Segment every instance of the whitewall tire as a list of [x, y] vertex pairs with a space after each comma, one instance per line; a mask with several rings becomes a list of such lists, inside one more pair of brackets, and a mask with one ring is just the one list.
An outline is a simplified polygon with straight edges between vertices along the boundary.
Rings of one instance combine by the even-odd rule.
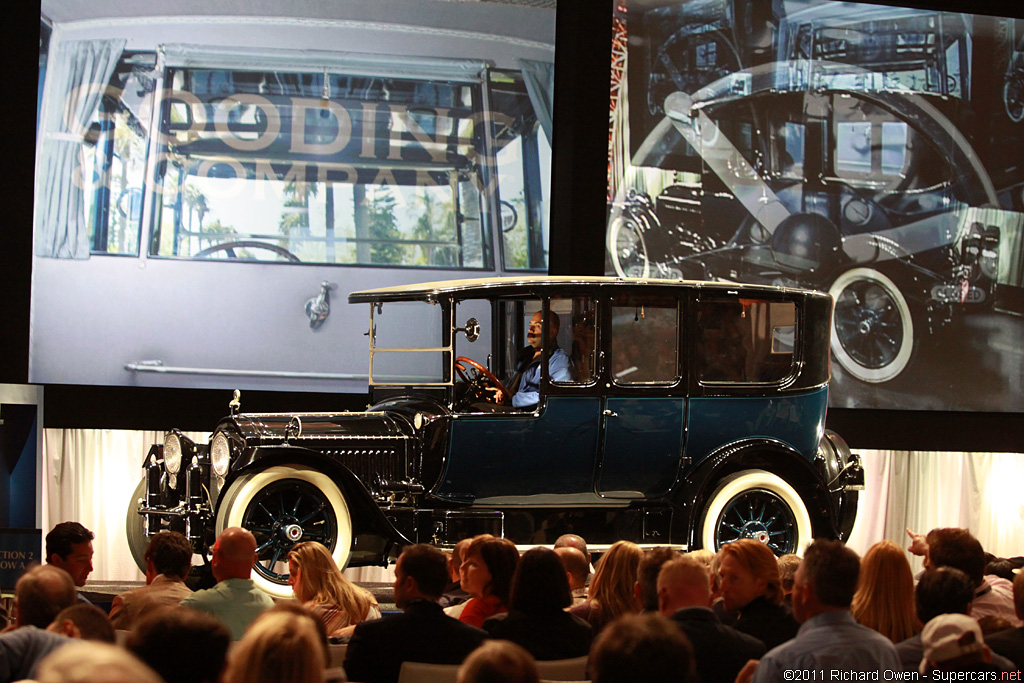
[[715, 551], [723, 544], [739, 538], [752, 538], [766, 544], [778, 555], [789, 553], [801, 553], [812, 540], [812, 523], [805, 503], [794, 487], [777, 475], [763, 470], [755, 469], [734, 473], [721, 480], [707, 503], [701, 525], [700, 537], [704, 548]]
[[892, 380], [906, 368], [911, 359], [914, 345], [914, 322], [908, 302], [897, 286], [887, 275], [870, 268], [854, 268], [840, 275], [828, 290], [834, 301], [831, 335], [831, 348], [834, 359], [853, 377], [868, 383], [879, 383]]
[[318, 541], [327, 546], [339, 568], [343, 570], [350, 556], [352, 540], [352, 525], [348, 506], [338, 485], [327, 475], [302, 465], [284, 465], [246, 474], [235, 481], [225, 493], [217, 514], [216, 529], [218, 535], [227, 527], [238, 526], [250, 530], [257, 538], [259, 560], [252, 576], [258, 586], [274, 597], [290, 597], [292, 592], [288, 582], [287, 553], [293, 545], [301, 541]]

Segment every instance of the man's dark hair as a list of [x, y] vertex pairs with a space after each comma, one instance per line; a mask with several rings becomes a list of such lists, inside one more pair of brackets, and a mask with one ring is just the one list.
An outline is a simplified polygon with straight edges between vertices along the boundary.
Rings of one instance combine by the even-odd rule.
[[59, 523], [46, 535], [45, 541], [46, 558], [48, 562], [55, 553], [62, 559], [66, 559], [72, 553], [72, 545], [90, 541], [95, 538], [94, 534], [78, 522], [69, 521]]
[[590, 653], [589, 666], [593, 683], [634, 683], [638, 681], [676, 681], [687, 683], [695, 679], [695, 660], [692, 646], [686, 635], [674, 624], [658, 614], [625, 615], [606, 626], [594, 642]]
[[818, 601], [825, 606], [845, 608], [850, 607], [858, 582], [860, 567], [860, 558], [856, 553], [841, 542], [824, 539], [817, 539], [806, 550], [801, 565], [803, 580], [811, 586]]
[[188, 576], [192, 564], [193, 549], [189, 541], [183, 534], [173, 531], [161, 531], [153, 536], [145, 553], [145, 557], [152, 561], [158, 573], [182, 579]]
[[447, 561], [443, 553], [435, 547], [425, 544], [416, 544], [405, 548], [400, 556], [403, 572], [415, 579], [419, 592], [431, 598], [440, 598], [449, 580], [447, 568]]
[[973, 583], [974, 587], [980, 586], [983, 580], [986, 562], [984, 551], [979, 541], [968, 530], [959, 528], [938, 528], [930, 531], [927, 536], [929, 564], [934, 567], [945, 566], [955, 567], [966, 573]]
[[572, 597], [564, 567], [556, 552], [545, 547], [537, 547], [531, 549], [522, 555], [514, 571], [509, 605], [510, 609], [532, 616], [541, 616], [556, 613], [572, 604]]
[[657, 578], [663, 565], [667, 562], [681, 557], [681, 553], [673, 549], [665, 547], [656, 547], [645, 552], [638, 566], [637, 577], [641, 592], [642, 607], [645, 612], [657, 612], [659, 605], [657, 587]]
[[207, 613], [179, 606], [155, 609], [137, 623], [128, 637], [126, 647], [159, 674], [166, 683], [217, 683], [225, 666], [227, 651], [232, 641], [231, 634], [219, 619]]
[[961, 570], [948, 566], [931, 567], [924, 572], [915, 588], [916, 609], [919, 620], [925, 624], [940, 614], [966, 614], [974, 596], [974, 587], [969, 576]]
[[32, 625], [45, 629], [63, 609], [74, 604], [77, 598], [77, 590], [71, 577], [66, 571], [52, 565], [34, 566], [17, 580], [15, 591], [20, 626]]
[[53, 621], [57, 622], [70, 621], [79, 629], [80, 637], [84, 640], [98, 641], [115, 644], [115, 632], [106, 613], [94, 605], [85, 603], [78, 603], [64, 609], [57, 614]]

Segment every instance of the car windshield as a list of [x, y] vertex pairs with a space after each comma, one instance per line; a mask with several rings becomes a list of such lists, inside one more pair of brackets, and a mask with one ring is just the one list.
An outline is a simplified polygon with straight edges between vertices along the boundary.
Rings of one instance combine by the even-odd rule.
[[450, 349], [446, 347], [443, 329], [443, 311], [441, 306], [423, 302], [392, 302], [372, 305], [371, 310], [370, 366], [370, 385], [412, 384], [429, 385], [443, 385], [446, 378], [446, 368], [450, 367]]

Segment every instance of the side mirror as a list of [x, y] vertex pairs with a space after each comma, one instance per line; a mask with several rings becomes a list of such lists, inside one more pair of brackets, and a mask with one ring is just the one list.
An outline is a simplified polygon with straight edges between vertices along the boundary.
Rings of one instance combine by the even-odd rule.
[[466, 322], [465, 327], [461, 328], [457, 328], [453, 331], [457, 332], [463, 332], [467, 340], [471, 343], [476, 341], [480, 335], [480, 326], [478, 320], [474, 318], [469, 318]]

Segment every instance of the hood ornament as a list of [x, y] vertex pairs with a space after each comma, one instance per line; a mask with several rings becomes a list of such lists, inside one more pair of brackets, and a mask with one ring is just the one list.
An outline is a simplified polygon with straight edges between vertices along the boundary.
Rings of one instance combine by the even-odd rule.
[[230, 415], [233, 417], [236, 416], [240, 407], [240, 390], [235, 389], [233, 393], [233, 397], [229, 404]]

